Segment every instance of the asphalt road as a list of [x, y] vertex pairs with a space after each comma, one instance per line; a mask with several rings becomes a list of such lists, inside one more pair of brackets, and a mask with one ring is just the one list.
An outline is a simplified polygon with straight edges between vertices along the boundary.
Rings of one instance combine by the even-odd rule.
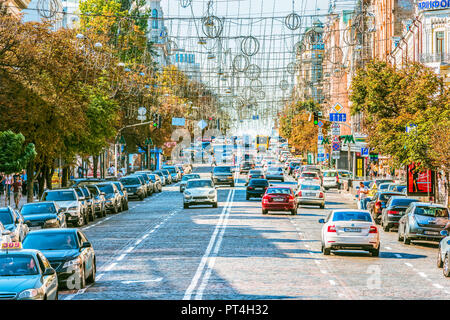
[[[130, 210], [98, 220], [83, 229], [95, 249], [97, 260], [97, 275], [95, 284], [79, 291], [62, 291], [59, 299], [193, 299], [442, 299], [448, 299], [450, 292], [450, 280], [443, 277], [441, 269], [436, 268], [437, 244], [424, 243], [409, 245], [397, 242], [397, 232], [381, 232], [381, 251], [379, 257], [372, 257], [366, 252], [340, 252], [324, 257], [320, 251], [320, 232], [322, 225], [317, 222], [331, 209], [344, 208], [357, 208], [350, 195], [333, 190], [326, 193], [326, 206], [323, 210], [316, 207], [300, 207], [295, 217], [280, 212], [262, 216], [260, 200], [245, 201], [244, 176], [239, 176], [236, 188], [221, 187], [218, 192], [219, 207], [215, 209], [207, 206], [183, 209], [182, 198], [178, 185], [164, 187], [164, 192], [152, 196], [143, 201], [130, 201]], [[211, 168], [201, 167], [194, 170], [207, 177]]]

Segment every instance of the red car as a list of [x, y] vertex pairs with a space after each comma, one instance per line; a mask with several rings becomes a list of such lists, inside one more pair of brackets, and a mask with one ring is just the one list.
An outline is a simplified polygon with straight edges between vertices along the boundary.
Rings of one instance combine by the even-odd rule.
[[270, 211], [290, 211], [292, 215], [295, 215], [297, 211], [297, 201], [294, 192], [291, 188], [287, 187], [269, 187], [266, 191], [262, 199], [262, 214], [266, 214]]

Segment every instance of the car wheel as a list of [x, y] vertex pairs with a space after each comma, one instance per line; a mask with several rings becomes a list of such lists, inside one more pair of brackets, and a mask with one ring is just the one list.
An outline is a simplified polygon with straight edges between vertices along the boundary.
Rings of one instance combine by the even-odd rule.
[[246, 198], [246, 200], [249, 200], [250, 199], [247, 195]]
[[218, 206], [217, 202], [213, 204], [213, 208], [217, 208]]
[[188, 209], [189, 208], [189, 204], [184, 203], [183, 205], [184, 209]]
[[436, 259], [437, 266], [438, 268], [442, 268], [443, 266], [441, 251], [441, 248], [439, 248], [438, 250], [437, 261]]
[[383, 229], [385, 232], [389, 232], [390, 228], [390, 227], [387, 223], [385, 226], [382, 222], [383, 228]]
[[78, 219], [76, 223], [75, 224], [76, 227], [80, 227], [84, 225], [84, 215], [81, 215]]
[[91, 275], [87, 278], [87, 282], [91, 284], [95, 283], [96, 269], [96, 265], [95, 260], [94, 262]]
[[264, 215], [266, 215], [268, 212], [268, 210], [264, 210], [263, 208], [262, 213]]
[[330, 255], [331, 253], [331, 249], [330, 248], [326, 248], [324, 246], [322, 251], [324, 255]]
[[445, 277], [449, 277], [450, 275], [450, 265], [449, 256], [447, 253], [444, 259], [443, 268], [443, 274]]
[[325, 209], [323, 208], [325, 207], [323, 203], [321, 206], [320, 204], [320, 209]]
[[59, 294], [58, 289], [57, 287], [54, 300], [59, 300]]
[[297, 210], [296, 209], [292, 209], [291, 211], [291, 215], [296, 215], [297, 214]]
[[76, 284], [75, 288], [79, 290], [84, 288], [86, 284], [85, 273], [85, 269], [83, 265], [81, 268], [81, 269], [78, 283]]
[[403, 241], [403, 236], [402, 238], [400, 228], [399, 226], [397, 240], [399, 241]]
[[323, 190], [328, 191], [328, 188], [326, 187], [323, 188], [325, 189]]
[[410, 245], [411, 241], [407, 236], [406, 231], [405, 232], [403, 236], [403, 243], [406, 245]]
[[113, 207], [113, 213], [116, 214], [119, 212], [118, 208], [115, 204]]
[[146, 196], [142, 195], [139, 197], [140, 201], [143, 201], [145, 197]]
[[373, 258], [374, 257], [378, 257], [379, 255], [379, 251], [380, 251], [379, 247], [376, 249], [374, 249], [370, 250], [370, 252]]

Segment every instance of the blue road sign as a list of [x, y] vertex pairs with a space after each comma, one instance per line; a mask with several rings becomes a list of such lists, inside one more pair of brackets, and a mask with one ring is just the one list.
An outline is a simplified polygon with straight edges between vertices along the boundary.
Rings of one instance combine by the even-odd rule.
[[318, 125], [319, 127], [323, 127], [323, 122], [322, 121], [318, 121]]
[[332, 122], [346, 122], [346, 114], [344, 113], [330, 113], [329, 116], [329, 120]]
[[361, 148], [361, 156], [369, 156], [369, 148]]

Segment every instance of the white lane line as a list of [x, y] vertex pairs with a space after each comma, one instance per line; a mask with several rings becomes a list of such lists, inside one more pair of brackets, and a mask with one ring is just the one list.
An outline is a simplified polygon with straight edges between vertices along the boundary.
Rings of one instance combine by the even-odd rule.
[[306, 248], [310, 248], [310, 246], [306, 244], [304, 245]]
[[393, 250], [392, 249], [391, 247], [387, 247], [386, 245], [385, 249], [389, 250]]
[[196, 287], [205, 267], [207, 261], [214, 244], [215, 244], [216, 239], [219, 229], [223, 222], [224, 217], [226, 213], [233, 191], [231, 191], [228, 195], [225, 206], [222, 210], [219, 220], [210, 239], [210, 241], [203, 256], [191, 282], [184, 295], [183, 300], [187, 300], [191, 299], [192, 293], [195, 288]]
[[419, 275], [424, 278], [427, 278], [427, 275], [426, 274], [422, 272], [418, 272]]
[[330, 284], [334, 286], [336, 285], [336, 282], [333, 280], [329, 280]]
[[326, 274], [329, 273], [325, 270], [322, 269], [320, 270], [322, 274]]
[[443, 289], [444, 287], [443, 286], [439, 284], [433, 283], [433, 286], [439, 289]]
[[110, 264], [109, 266], [104, 269], [104, 271], [107, 271], [108, 272], [112, 270], [112, 269], [118, 264], [114, 262], [115, 263]]
[[132, 251], [132, 249], [133, 251], [135, 247], [130, 247], [126, 249], [125, 252], [128, 253]]
[[318, 260], [314, 260], [314, 262], [318, 265], [320, 265], [322, 263]]
[[413, 265], [409, 263], [405, 262], [404, 264], [409, 267], [413, 268]]
[[396, 254], [394, 255], [398, 258], [399, 258], [403, 257], [399, 254]]
[[125, 284], [138, 283], [153, 282], [157, 282], [162, 281], [163, 278], [159, 277], [161, 278], [150, 279], [144, 280], [135, 280], [123, 281], [120, 283]]
[[135, 243], [136, 246], [140, 244], [142, 241], [142, 239], [138, 239]]
[[125, 253], [121, 255], [116, 259], [116, 261], [120, 261], [124, 259], [127, 254]]

